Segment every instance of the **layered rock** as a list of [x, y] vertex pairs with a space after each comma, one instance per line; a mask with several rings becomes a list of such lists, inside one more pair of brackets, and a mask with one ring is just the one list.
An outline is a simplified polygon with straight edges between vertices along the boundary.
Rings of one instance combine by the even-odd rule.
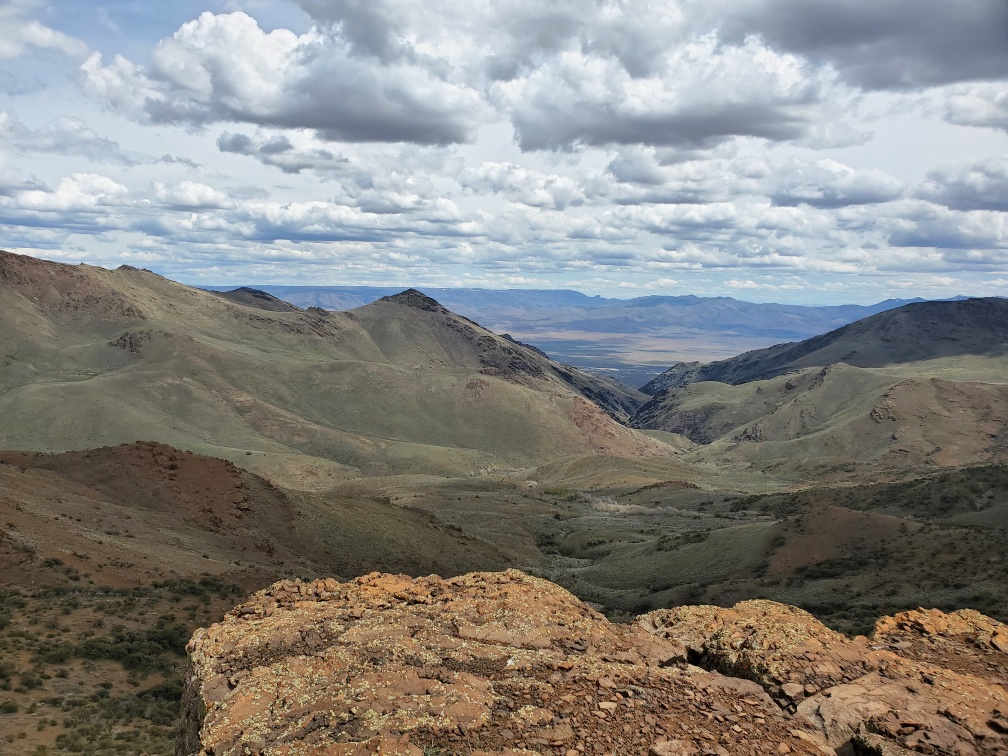
[[513, 570], [502, 573], [475, 573], [448, 580], [373, 574], [351, 581], [279, 582], [230, 612], [222, 623], [196, 633], [191, 641], [177, 754], [308, 756], [463, 754], [649, 754], [653, 756], [718, 754], [1008, 754], [1008, 627], [976, 612], [911, 611], [880, 619], [871, 639], [836, 634], [803, 610], [767, 601], [747, 601], [728, 609], [706, 606], [684, 607], [645, 614], [632, 624], [613, 624], [555, 584]]
[[871, 639], [859, 637], [852, 639], [832, 631], [801, 610], [767, 601], [746, 601], [726, 610], [713, 607], [682, 607], [643, 615], [637, 623], [664, 638], [685, 643], [691, 661], [757, 682], [797, 722], [809, 723], [838, 751], [870, 754], [941, 753], [957, 754], [1008, 754], [1008, 627], [969, 609], [948, 614], [935, 610], [917, 610], [879, 619]]
[[475, 573], [447, 580], [372, 574], [343, 584], [334, 580], [279, 582], [229, 613], [223, 622], [196, 633], [191, 641], [178, 754], [354, 755], [373, 754], [648, 754], [833, 754], [814, 724], [787, 716], [757, 683], [688, 665], [685, 646], [652, 627], [613, 624], [557, 585], [513, 571], [502, 573]]

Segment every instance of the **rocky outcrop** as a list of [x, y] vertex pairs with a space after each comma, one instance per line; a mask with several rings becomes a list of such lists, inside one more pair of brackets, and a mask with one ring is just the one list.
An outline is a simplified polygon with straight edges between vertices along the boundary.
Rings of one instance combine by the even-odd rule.
[[685, 643], [691, 662], [757, 682], [795, 721], [810, 724], [839, 752], [870, 754], [939, 753], [957, 754], [1008, 754], [1008, 627], [969, 609], [948, 614], [935, 610], [915, 610], [880, 619], [870, 640], [862, 636], [852, 639], [832, 631], [800, 609], [766, 601], [746, 601], [730, 609], [700, 606], [658, 611], [640, 618], [638, 624], [664, 638]]
[[434, 299], [413, 288], [410, 288], [394, 295], [382, 297], [379, 301], [396, 303], [411, 307], [425, 311], [443, 314], [449, 314], [449, 311]]
[[132, 322], [145, 320], [144, 314], [126, 295], [111, 286], [105, 276], [92, 274], [93, 269], [56, 263], [0, 250], [0, 286], [13, 289], [30, 301], [45, 315], [64, 322], [76, 322], [82, 319], [109, 322]]
[[688, 665], [684, 645], [652, 626], [612, 623], [556, 585], [512, 570], [502, 573], [475, 573], [445, 580], [435, 576], [415, 579], [375, 573], [344, 584], [333, 580], [279, 582], [229, 613], [223, 622], [196, 633], [188, 646], [189, 660], [177, 753], [222, 756], [229, 754], [307, 755], [422, 754], [670, 754], [832, 754], [817, 726], [782, 712], [758, 683]]
[[373, 574], [345, 583], [334, 580], [280, 582], [257, 594], [211, 628], [197, 631], [191, 641], [177, 754], [208, 756], [267, 754], [278, 756], [310, 755], [539, 754], [647, 754], [657, 756], [753, 754], [991, 754], [1008, 752], [1007, 627], [976, 612], [915, 611], [880, 619], [872, 638], [850, 638], [830, 630], [803, 610], [767, 601], [746, 601], [730, 609], [700, 606], [653, 612], [630, 624], [613, 624], [555, 584], [512, 570], [502, 573], [474, 573], [451, 579]]

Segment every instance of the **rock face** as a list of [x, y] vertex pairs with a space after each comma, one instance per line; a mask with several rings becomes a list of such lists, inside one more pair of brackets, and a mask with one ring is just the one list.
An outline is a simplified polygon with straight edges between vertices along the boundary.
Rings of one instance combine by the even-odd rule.
[[705, 606], [661, 610], [639, 618], [638, 624], [659, 636], [686, 644], [690, 661], [757, 682], [794, 720], [812, 724], [837, 752], [876, 754], [901, 754], [909, 752], [963, 754], [1008, 753], [1008, 627], [969, 609], [948, 614], [935, 610], [917, 610], [879, 619], [871, 638], [851, 638], [830, 630], [801, 609], [765, 601], [747, 601], [728, 609]]
[[558, 586], [513, 570], [502, 573], [474, 573], [448, 580], [373, 574], [351, 581], [283, 581], [255, 595], [212, 628], [197, 631], [191, 642], [177, 755], [235, 755], [503, 754], [700, 754], [969, 753], [1005, 753], [1008, 746], [1005, 627], [977, 613], [910, 612], [881, 620], [872, 641], [835, 634], [802, 611], [770, 602], [744, 602], [731, 609], [692, 607], [654, 612], [629, 625], [613, 624]]

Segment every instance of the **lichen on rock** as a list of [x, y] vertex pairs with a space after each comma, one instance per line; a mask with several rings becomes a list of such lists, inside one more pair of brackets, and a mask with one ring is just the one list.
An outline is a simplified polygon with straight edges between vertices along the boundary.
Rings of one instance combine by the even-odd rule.
[[[502, 573], [474, 573], [449, 579], [372, 574], [353, 580], [282, 581], [256, 594], [214, 626], [197, 631], [188, 645], [189, 663], [177, 749], [178, 756], [252, 756], [472, 754], [482, 756], [513, 754], [816, 754], [824, 756], [855, 748], [874, 753], [895, 751], [994, 753], [1008, 745], [999, 728], [1005, 718], [1004, 655], [995, 644], [1004, 627], [981, 615], [952, 618], [943, 627], [956, 629], [965, 622], [972, 630], [942, 636], [945, 646], [966, 654], [966, 638], [986, 637], [989, 653], [972, 668], [947, 669], [899, 650], [911, 647], [900, 633], [917, 633], [917, 654], [924, 654], [926, 630], [911, 617], [880, 624], [877, 642], [835, 634], [805, 612], [771, 602], [744, 602], [733, 608], [685, 607], [646, 614], [633, 624], [614, 624], [562, 588], [511, 569]], [[1000, 662], [1002, 677], [981, 672]]]

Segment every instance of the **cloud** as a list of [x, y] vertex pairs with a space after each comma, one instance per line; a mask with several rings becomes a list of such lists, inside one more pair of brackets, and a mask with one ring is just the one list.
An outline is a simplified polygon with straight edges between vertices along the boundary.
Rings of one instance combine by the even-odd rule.
[[942, 258], [966, 266], [1008, 263], [1008, 215], [999, 212], [979, 211], [962, 212], [932, 205], [919, 209], [916, 215], [902, 218], [897, 228], [889, 234], [888, 241], [894, 247], [908, 247], [931, 248], [945, 251]]
[[[742, 195], [763, 196], [767, 195], [766, 180], [775, 169], [764, 159], [751, 157], [723, 158], [710, 153], [704, 158], [682, 159], [678, 152], [670, 156], [667, 149], [622, 148], [619, 154], [607, 167], [607, 173], [619, 182], [617, 186], [599, 187], [594, 190], [596, 194], [604, 195], [619, 205], [666, 204], [694, 205], [712, 203], [724, 203]], [[731, 151], [722, 149], [722, 153], [731, 155]], [[667, 162], [670, 158], [676, 162]]]
[[8, 112], [0, 110], [0, 139], [26, 154], [43, 153], [84, 157], [96, 163], [117, 163], [123, 165], [135, 165], [138, 161], [125, 153], [118, 144], [97, 134], [79, 119], [66, 116], [60, 116], [36, 130], [31, 130]]
[[968, 126], [987, 127], [1008, 131], [1008, 87], [1002, 82], [997, 84], [963, 85], [954, 89], [949, 95], [946, 105], [946, 119], [951, 123]]
[[1008, 77], [1008, 55], [1004, 54], [1008, 29], [1008, 5], [998, 0], [885, 0], [833, 0], [828, 3], [795, 2], [791, 0], [732, 0], [716, 4], [716, 11], [723, 13], [722, 37], [730, 43], [757, 36], [776, 49], [800, 55], [813, 62], [834, 67], [845, 81], [868, 90], [911, 90], [957, 82], [1002, 79]]
[[16, 59], [33, 48], [51, 50], [73, 57], [83, 57], [87, 52], [87, 46], [80, 40], [46, 26], [31, 17], [45, 4], [37, 0], [7, 0], [0, 8], [0, 28], [4, 29], [0, 37], [0, 59]]
[[276, 167], [286, 173], [295, 174], [310, 169], [320, 173], [345, 172], [349, 161], [344, 157], [335, 155], [332, 151], [319, 146], [304, 148], [295, 147], [287, 136], [276, 135], [267, 139], [254, 139], [243, 133], [233, 133], [225, 131], [215, 141], [220, 152], [239, 154], [253, 157], [266, 165]]
[[21, 192], [35, 190], [47, 192], [48, 188], [45, 184], [35, 177], [26, 176], [19, 171], [15, 171], [0, 169], [0, 197], [9, 197]]
[[637, 148], [628, 148], [620, 151], [616, 158], [611, 161], [606, 169], [618, 182], [650, 186], [659, 186], [665, 183], [668, 179], [667, 175], [656, 162], [653, 151], [648, 151]]
[[46, 85], [42, 80], [36, 77], [30, 80], [23, 80], [5, 71], [0, 71], [0, 92], [12, 97], [14, 96], [31, 94], [45, 89]]
[[101, 212], [103, 207], [118, 205], [122, 199], [129, 194], [128, 188], [105, 176], [85, 173], [76, 173], [61, 180], [54, 190], [42, 189], [32, 189], [21, 192], [18, 198], [20, 207], [27, 210], [58, 212], [72, 211]]
[[233, 206], [226, 193], [202, 183], [190, 181], [183, 181], [172, 187], [166, 187], [162, 182], [155, 182], [153, 186], [153, 193], [157, 199], [171, 208], [175, 209], [196, 210], [221, 209]]
[[855, 205], [865, 205], [889, 202], [899, 198], [903, 191], [902, 183], [880, 170], [870, 169], [856, 170], [834, 160], [826, 159], [813, 163], [792, 159], [773, 179], [777, 186], [770, 195], [775, 205], [794, 206], [804, 204], [821, 208], [837, 208]]
[[[995, 280], [1008, 266], [1004, 221], [1008, 214], [1006, 73], [983, 33], [974, 47], [960, 43], [967, 33], [997, 19], [995, 4], [841, 0], [828, 6], [781, 0], [551, 0], [432, 0], [420, 4], [399, 0], [227, 0], [179, 27], [176, 13], [114, 14], [121, 33], [109, 35], [96, 9], [94, 23], [79, 32], [90, 47], [77, 76], [85, 97], [68, 94], [75, 118], [59, 117], [67, 88], [62, 53], [35, 54], [32, 65], [0, 65], [0, 86], [19, 98], [0, 119], [0, 227], [11, 245], [73, 249], [90, 261], [132, 260], [192, 280], [304, 278], [306, 269], [346, 281], [490, 281], [658, 293], [663, 286], [719, 293], [742, 291], [793, 298], [795, 281], [865, 297], [865, 286], [884, 297], [885, 281]], [[20, 21], [44, 23], [43, 4], [16, 0]], [[103, 130], [124, 145], [160, 145], [150, 156], [134, 154], [98, 133]], [[26, 70], [40, 78], [41, 93], [18, 84]], [[79, 168], [80, 157], [103, 166]]]
[[283, 128], [314, 130], [323, 140], [357, 142], [411, 142], [421, 144], [452, 144], [470, 139], [485, 110], [480, 97], [471, 90], [409, 63], [378, 66], [354, 56], [345, 38], [327, 35], [316, 29], [299, 36], [284, 28], [265, 33], [251, 17], [241, 12], [219, 15], [205, 12], [159, 43], [148, 70], [118, 55], [106, 66], [97, 52], [82, 65], [86, 90], [118, 109], [154, 123], [179, 123], [201, 126], [225, 121]]
[[215, 123], [249, 124], [280, 129], [311, 129], [323, 140], [333, 142], [405, 142], [440, 145], [472, 142], [480, 125], [496, 118], [509, 121], [523, 150], [564, 150], [587, 145], [648, 145], [703, 151], [740, 137], [820, 146], [853, 144], [865, 137], [826, 105], [832, 74], [809, 65], [804, 58], [749, 37], [726, 44], [712, 21], [691, 2], [680, 8], [643, 0], [624, 10], [607, 3], [589, 5], [566, 0], [545, 6], [522, 0], [483, 6], [442, 0], [420, 7], [391, 0], [300, 1], [317, 25], [301, 35], [282, 28], [266, 33], [247, 13], [202, 14], [159, 43], [146, 67], [116, 55], [107, 65], [97, 52], [81, 66], [86, 90], [119, 110], [153, 123], [180, 123], [200, 127]]
[[316, 20], [327, 24], [339, 32], [346, 41], [351, 54], [358, 56], [371, 56], [385, 62], [400, 60], [409, 55], [409, 46], [402, 40], [405, 30], [404, 18], [388, 0], [299, 0], [299, 5]]
[[920, 197], [956, 210], [988, 210], [1008, 212], [1008, 154], [996, 158], [939, 169], [931, 172], [917, 193]]
[[714, 35], [707, 35], [666, 51], [659, 71], [646, 78], [634, 78], [617, 59], [600, 58], [577, 51], [565, 51], [522, 77], [493, 85], [493, 100], [512, 118], [520, 146], [526, 150], [567, 148], [573, 145], [625, 145], [636, 144], [706, 150], [740, 135], [780, 142], [808, 137], [816, 106], [822, 98], [821, 84], [795, 56], [782, 55], [749, 39], [739, 46], [723, 47]]
[[584, 192], [575, 180], [568, 177], [532, 171], [517, 165], [509, 163], [488, 162], [466, 172], [459, 178], [462, 186], [475, 191], [487, 191], [504, 196], [511, 200], [533, 207], [564, 210], [571, 206], [582, 204], [585, 200]]
[[180, 157], [169, 154], [164, 154], [155, 162], [169, 165], [174, 164], [179, 165], [183, 165], [190, 168], [196, 169], [200, 168], [200, 164], [189, 158]]

